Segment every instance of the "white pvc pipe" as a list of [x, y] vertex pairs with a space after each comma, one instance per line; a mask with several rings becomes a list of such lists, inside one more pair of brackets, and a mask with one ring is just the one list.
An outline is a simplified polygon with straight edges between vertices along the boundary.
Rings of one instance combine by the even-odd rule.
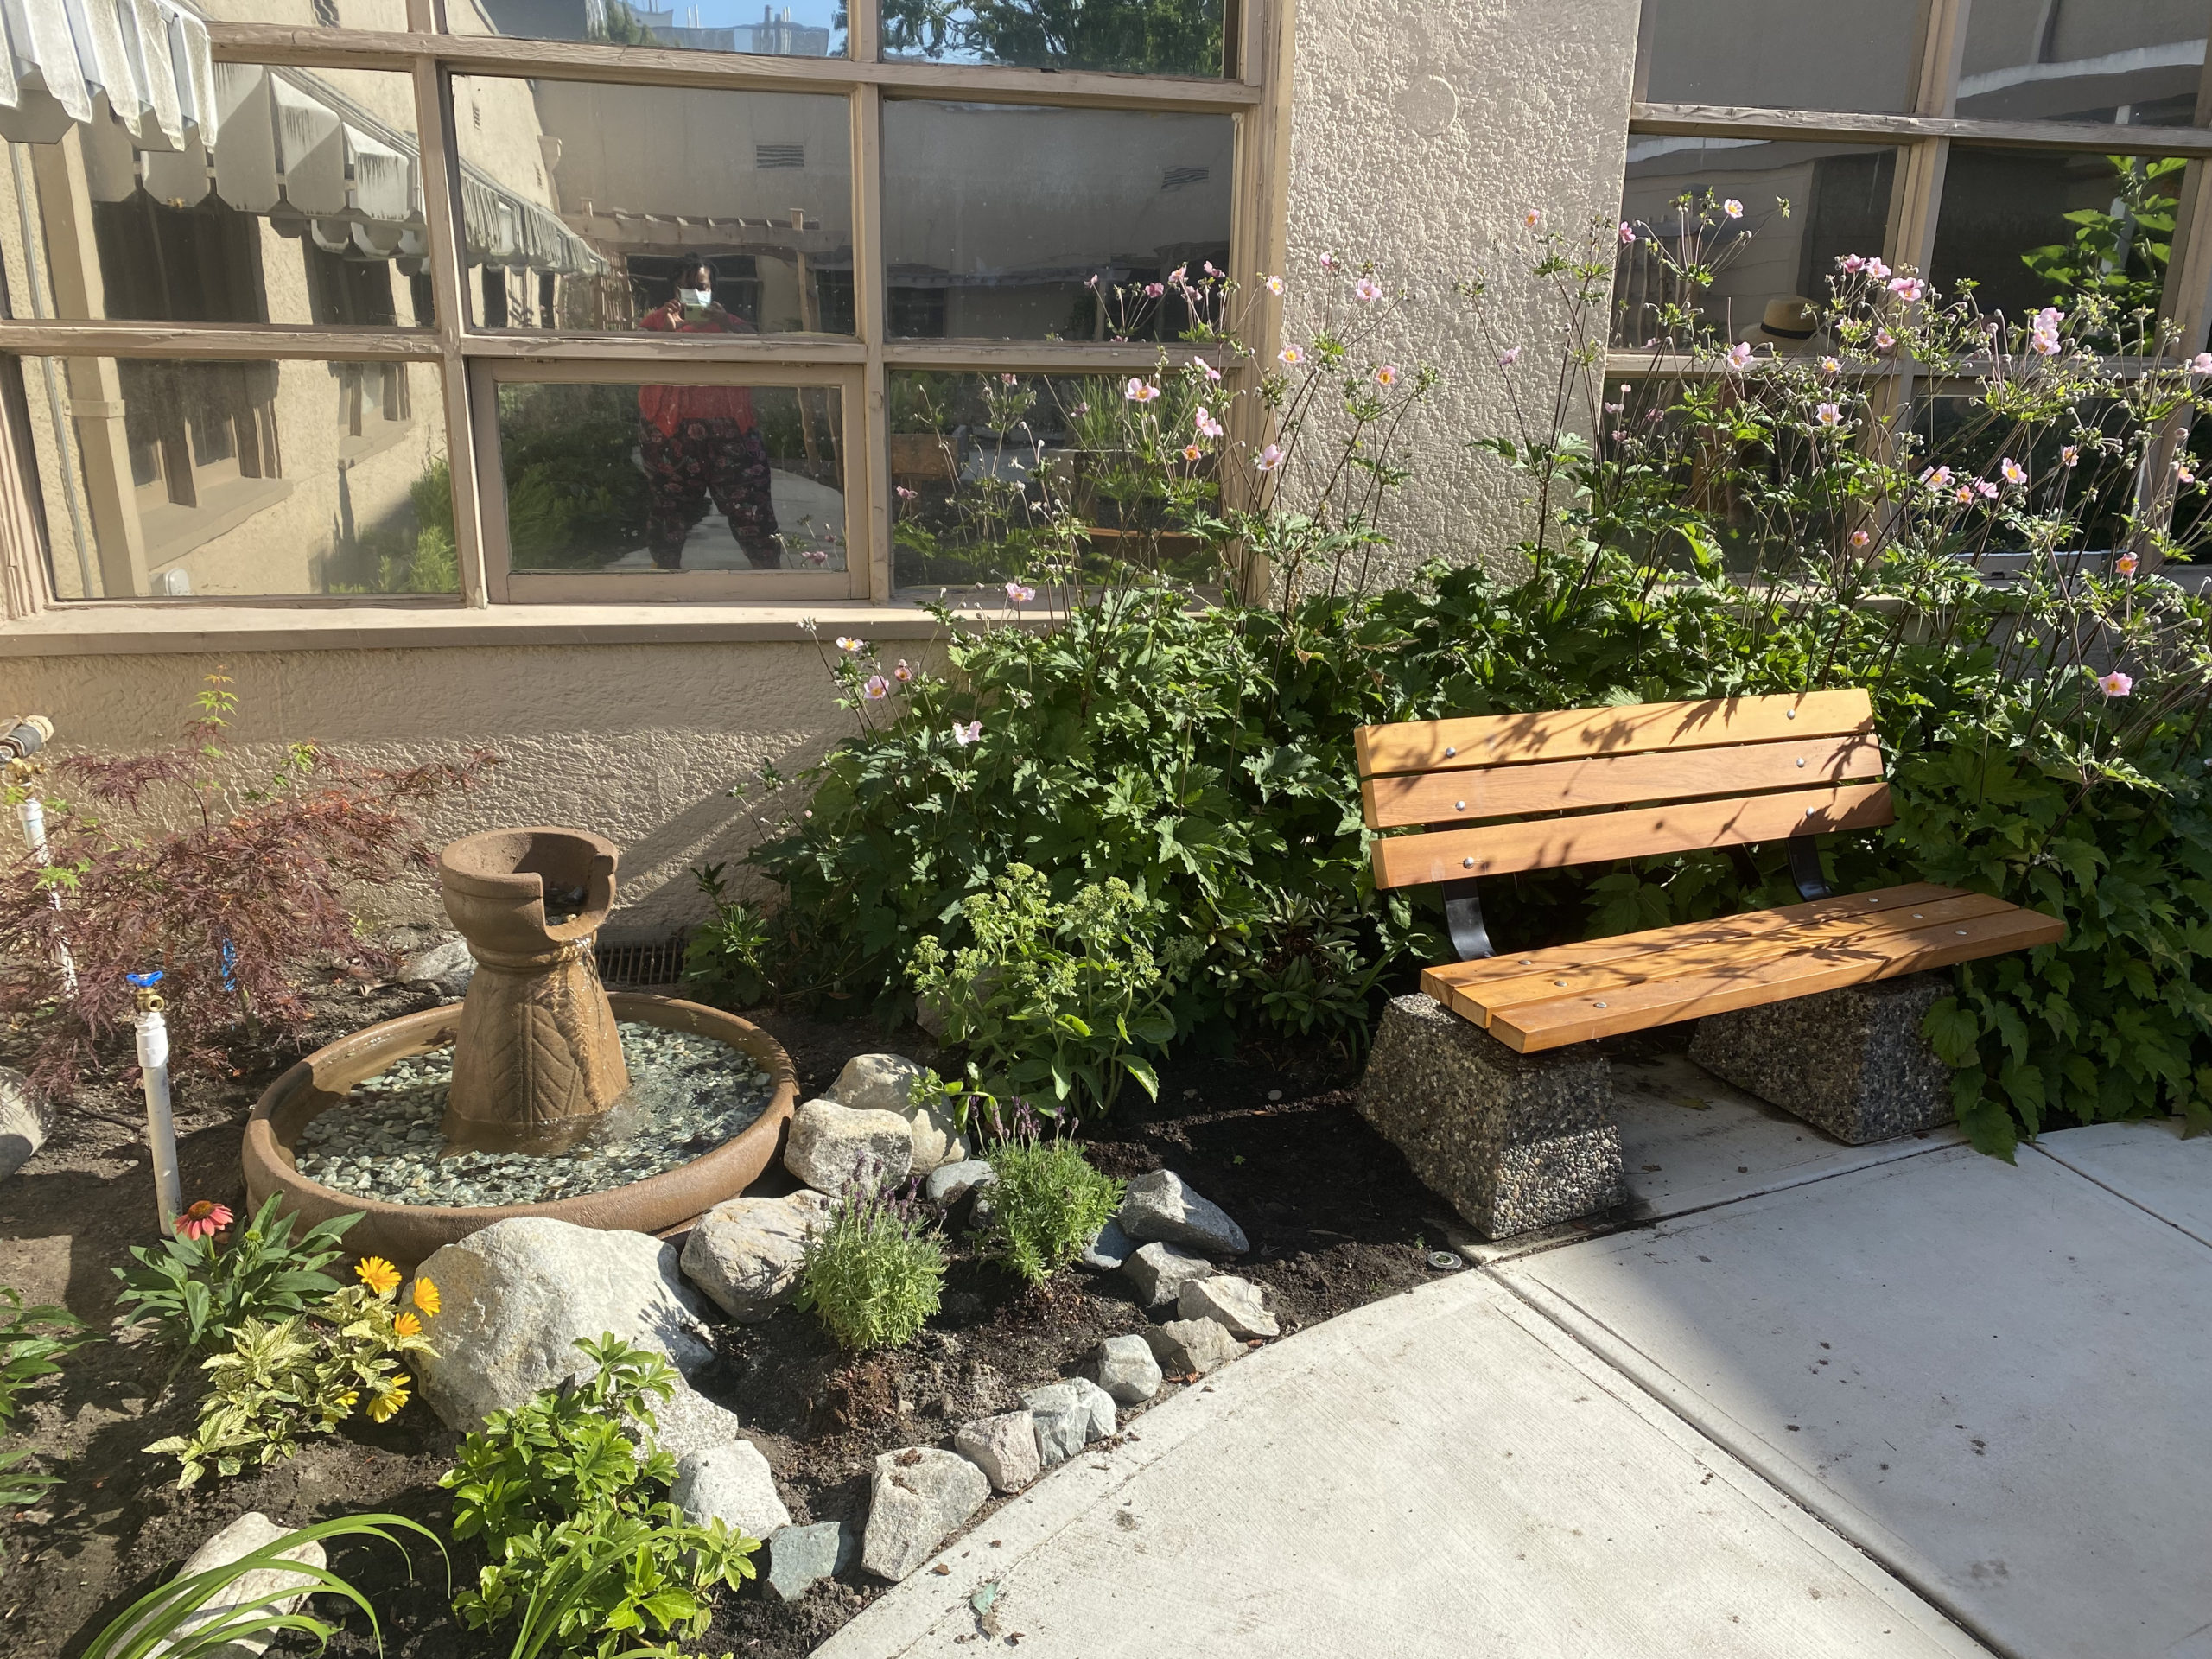
[[[35, 796], [28, 796], [19, 804], [17, 812], [31, 853], [42, 867], [48, 859], [41, 801]], [[73, 997], [78, 988], [73, 956], [65, 942], [56, 942], [64, 993]], [[63, 908], [60, 888], [49, 888], [49, 901], [57, 912]]]
[[149, 1141], [156, 1175], [157, 1209], [162, 1232], [173, 1236], [181, 1205], [181, 1181], [176, 1148], [168, 1070], [169, 1044], [164, 1014], [159, 1009], [141, 1010], [137, 1018], [137, 1051], [143, 1077], [148, 1117]]

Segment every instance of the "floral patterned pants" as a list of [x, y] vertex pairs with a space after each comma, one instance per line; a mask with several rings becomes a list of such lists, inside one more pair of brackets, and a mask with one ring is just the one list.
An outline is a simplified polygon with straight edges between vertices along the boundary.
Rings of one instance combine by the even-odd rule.
[[679, 569], [688, 533], [704, 516], [709, 498], [727, 518], [732, 533], [755, 569], [779, 569], [781, 552], [771, 493], [769, 458], [759, 432], [727, 419], [679, 420], [673, 435], [648, 422], [642, 426], [641, 454], [650, 492], [646, 526], [647, 548], [657, 567]]

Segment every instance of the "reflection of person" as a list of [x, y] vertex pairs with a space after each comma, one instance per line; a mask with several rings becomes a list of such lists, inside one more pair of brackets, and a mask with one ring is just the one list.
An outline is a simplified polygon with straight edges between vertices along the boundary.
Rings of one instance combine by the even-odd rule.
[[[731, 531], [754, 569], [779, 569], [781, 556], [772, 495], [769, 460], [747, 390], [730, 385], [640, 386], [641, 457], [648, 477], [647, 545], [655, 566], [680, 569], [688, 533], [704, 516], [708, 498], [728, 518]], [[712, 300], [712, 268], [698, 263], [678, 270], [675, 297], [645, 315], [641, 326], [656, 331], [751, 333], [750, 325]]]

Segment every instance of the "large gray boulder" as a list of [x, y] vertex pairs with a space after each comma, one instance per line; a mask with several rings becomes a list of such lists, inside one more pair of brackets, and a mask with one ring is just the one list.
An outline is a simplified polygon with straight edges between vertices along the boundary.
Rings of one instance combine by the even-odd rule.
[[1024, 1390], [1021, 1398], [1035, 1420], [1038, 1443], [1046, 1469], [1066, 1460], [1091, 1441], [1113, 1435], [1117, 1425], [1114, 1399], [1090, 1378], [1079, 1376]]
[[0, 1066], [0, 1180], [13, 1173], [39, 1151], [46, 1137], [46, 1128], [38, 1103], [22, 1072]]
[[1161, 1385], [1164, 1375], [1145, 1338], [1135, 1333], [1109, 1338], [1101, 1344], [1094, 1365], [1093, 1378], [1113, 1400], [1122, 1405], [1135, 1405], [1153, 1398]]
[[1250, 1248], [1245, 1234], [1221, 1208], [1193, 1192], [1172, 1171], [1160, 1170], [1138, 1176], [1128, 1183], [1118, 1218], [1124, 1230], [1132, 1240], [1166, 1242], [1217, 1255], [1244, 1255]]
[[876, 1459], [871, 1487], [871, 1506], [862, 1548], [862, 1566], [869, 1572], [896, 1583], [919, 1568], [954, 1530], [967, 1522], [989, 1497], [990, 1484], [981, 1468], [957, 1453], [938, 1448], [909, 1447], [882, 1453]]
[[1172, 1320], [1147, 1329], [1143, 1334], [1164, 1374], [1179, 1377], [1208, 1373], [1237, 1357], [1243, 1351], [1235, 1338], [1217, 1321], [1206, 1319], [1193, 1320]]
[[475, 969], [475, 962], [465, 939], [453, 937], [411, 954], [404, 960], [395, 976], [395, 982], [404, 985], [429, 985], [446, 996], [460, 996], [466, 992]]
[[638, 1425], [634, 1435], [641, 1461], [650, 1445], [667, 1452], [679, 1462], [689, 1455], [734, 1441], [741, 1438], [742, 1424], [736, 1414], [680, 1380], [669, 1400], [651, 1402], [654, 1424], [650, 1434]]
[[1001, 1492], [1017, 1492], [1039, 1477], [1044, 1467], [1036, 1420], [1031, 1411], [1026, 1408], [971, 1421], [955, 1432], [955, 1450], [981, 1468], [994, 1488]]
[[1116, 1219], [1109, 1219], [1077, 1259], [1077, 1265], [1096, 1272], [1112, 1271], [1122, 1268], [1137, 1247]]
[[686, 1371], [706, 1364], [713, 1352], [698, 1300], [680, 1278], [676, 1248], [644, 1234], [589, 1229], [548, 1217], [505, 1219], [434, 1253], [419, 1269], [439, 1287], [443, 1305], [429, 1333], [438, 1352], [414, 1357], [424, 1398], [449, 1428], [473, 1430], [490, 1411], [519, 1406], [538, 1389], [592, 1373], [592, 1362], [574, 1344], [609, 1332], [634, 1346], [653, 1349]]
[[1131, 1282], [1142, 1306], [1150, 1308], [1174, 1306], [1183, 1284], [1211, 1275], [1214, 1271], [1211, 1262], [1204, 1256], [1175, 1245], [1157, 1242], [1137, 1248], [1124, 1262], [1122, 1270]]
[[[296, 1586], [301, 1592], [251, 1610], [250, 1615], [296, 1611], [316, 1581], [310, 1576], [272, 1567], [253, 1569], [233, 1580], [181, 1624], [174, 1637], [155, 1643], [147, 1659], [158, 1659], [195, 1632], [226, 1618], [248, 1612], [245, 1604], [260, 1596]], [[178, 1569], [178, 1580], [227, 1566], [283, 1538], [291, 1529], [278, 1526], [260, 1512], [248, 1511], [208, 1538]], [[257, 1659], [270, 1646], [270, 1635], [238, 1638], [217, 1650], [222, 1659]], [[327, 1566], [326, 1552], [320, 1543], [311, 1541], [284, 1552], [281, 1558], [319, 1568]]]
[[1178, 1294], [1178, 1314], [1183, 1320], [1213, 1319], [1238, 1338], [1274, 1338], [1281, 1333], [1278, 1320], [1265, 1309], [1261, 1286], [1235, 1275], [1218, 1274], [1182, 1284]]
[[692, 1524], [704, 1526], [715, 1518], [749, 1538], [765, 1540], [792, 1520], [776, 1487], [770, 1464], [751, 1442], [741, 1440], [690, 1454], [680, 1460], [669, 1498]]
[[736, 1320], [753, 1323], [769, 1317], [798, 1293], [806, 1238], [827, 1222], [834, 1202], [821, 1192], [807, 1190], [780, 1198], [735, 1198], [715, 1207], [693, 1227], [681, 1255], [683, 1276]]
[[807, 1185], [824, 1193], [840, 1193], [862, 1173], [877, 1185], [892, 1185], [905, 1180], [912, 1165], [913, 1142], [908, 1121], [897, 1112], [855, 1109], [824, 1098], [803, 1103], [792, 1115], [784, 1162], [787, 1170]]
[[995, 1185], [998, 1176], [988, 1160], [968, 1160], [938, 1166], [929, 1175], [924, 1185], [925, 1195], [931, 1202], [950, 1209], [980, 1187]]
[[847, 1063], [826, 1097], [854, 1109], [894, 1111], [908, 1121], [912, 1145], [912, 1173], [925, 1175], [944, 1164], [963, 1161], [968, 1157], [968, 1143], [932, 1100], [917, 1096], [915, 1087], [923, 1077], [923, 1067], [896, 1053], [858, 1055]]

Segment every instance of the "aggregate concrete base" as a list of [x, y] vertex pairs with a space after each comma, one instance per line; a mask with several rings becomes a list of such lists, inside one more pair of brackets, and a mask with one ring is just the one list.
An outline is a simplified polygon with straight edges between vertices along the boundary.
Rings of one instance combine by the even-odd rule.
[[1510, 1236], [1605, 1211], [1624, 1202], [1623, 1161], [1607, 1060], [1590, 1045], [1541, 1055], [1521, 1055], [1427, 996], [1419, 994], [1395, 998], [1385, 1010], [1357, 1098], [1361, 1113], [1405, 1154], [1414, 1173], [1486, 1239]]
[[1689, 1048], [1690, 1059], [1726, 1081], [1781, 1107], [1848, 1144], [1859, 1145], [1922, 1131], [1954, 1120], [1950, 1074], [1920, 1031], [1929, 1007], [1953, 990], [1948, 975], [1921, 973], [1705, 1018], [1700, 1021]]

